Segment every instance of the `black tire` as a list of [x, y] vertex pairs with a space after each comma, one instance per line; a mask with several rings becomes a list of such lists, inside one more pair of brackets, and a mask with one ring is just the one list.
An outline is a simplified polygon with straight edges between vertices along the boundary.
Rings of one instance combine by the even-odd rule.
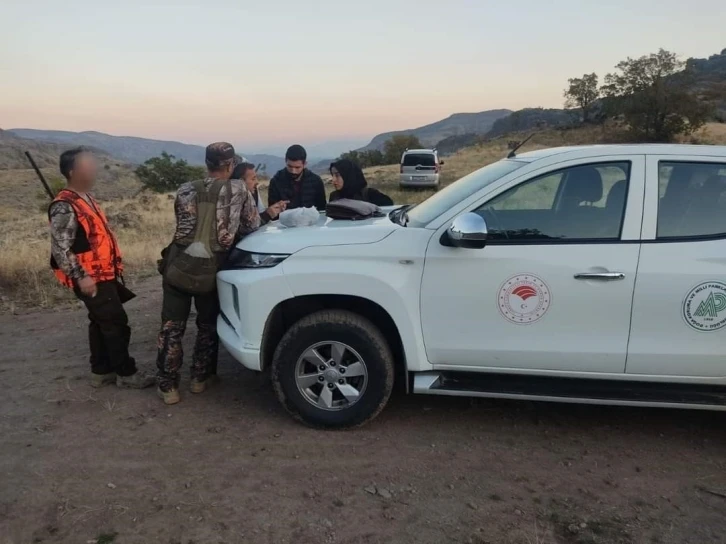
[[[367, 319], [352, 312], [340, 310], [324, 310], [310, 315], [297, 322], [285, 333], [273, 356], [271, 377], [274, 389], [281, 403], [293, 417], [310, 426], [325, 428], [341, 428], [359, 426], [375, 418], [385, 406], [392, 392], [394, 381], [394, 365], [391, 351], [381, 332]], [[314, 344], [328, 341], [341, 342], [353, 349], [360, 355], [367, 370], [367, 384], [360, 398], [352, 405], [336, 411], [331, 411], [316, 407], [304, 397], [298, 388], [295, 377], [297, 361]]]

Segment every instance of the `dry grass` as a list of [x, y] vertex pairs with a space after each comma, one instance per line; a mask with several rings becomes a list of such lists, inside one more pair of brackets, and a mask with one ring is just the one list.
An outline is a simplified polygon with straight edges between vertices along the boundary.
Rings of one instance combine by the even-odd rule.
[[[0, 220], [4, 226], [0, 235], [0, 296], [3, 303], [0, 308], [12, 309], [16, 306], [35, 306], [46, 307], [71, 298], [67, 290], [59, 285], [49, 268], [49, 236], [46, 216], [39, 212], [20, 214], [11, 219], [7, 209], [0, 210]], [[129, 278], [134, 279], [153, 273], [160, 250], [168, 243], [173, 232], [174, 221], [172, 203], [165, 195], [146, 195], [142, 198], [134, 200], [126, 199], [104, 202], [103, 206], [111, 221], [129, 225], [125, 228], [118, 226], [114, 228], [121, 246]]]
[[137, 201], [123, 201], [111, 203], [105, 207], [111, 221], [120, 214], [127, 214], [135, 224], [127, 228], [116, 228], [119, 245], [122, 249], [127, 269], [131, 277], [146, 276], [155, 272], [157, 260], [160, 256], [160, 252], [170, 241], [174, 231], [173, 201], [165, 195], [147, 195], [141, 204]]
[[[63, 300], [71, 300], [69, 293], [58, 285], [49, 268], [49, 246], [47, 220], [45, 215], [39, 211], [38, 184], [31, 171], [26, 170], [0, 171], [0, 187], [13, 195], [0, 206], [0, 310], [12, 309], [18, 306], [51, 306]], [[115, 229], [125, 258], [127, 278], [132, 280], [156, 273], [155, 268], [159, 252], [169, 241], [173, 231], [173, 202], [165, 195], [143, 195], [133, 200], [128, 197], [134, 193], [139, 184], [122, 165], [113, 165], [107, 172], [109, 179], [99, 187], [98, 195], [111, 221], [116, 222]], [[442, 172], [442, 184], [446, 185], [479, 168], [504, 157], [507, 152], [507, 141], [517, 137], [509, 137], [462, 150], [446, 159]], [[556, 146], [621, 141], [624, 135], [614, 127], [588, 127], [583, 129], [560, 131], [555, 130], [539, 133], [527, 144], [526, 150]], [[380, 189], [400, 204], [422, 202], [432, 191], [402, 191], [398, 186], [398, 165], [366, 169], [366, 175], [370, 185]], [[726, 144], [726, 125], [711, 124], [684, 141], [692, 143], [709, 143]], [[262, 187], [264, 200], [266, 188]], [[328, 183], [328, 191], [333, 187]]]
[[52, 305], [64, 295], [64, 291], [51, 280], [52, 276], [49, 267], [48, 233], [47, 220], [39, 213], [6, 221], [7, 212], [1, 216], [3, 227], [0, 236], [0, 293], [1, 307], [13, 309], [16, 304], [44, 306]]
[[726, 124], [710, 123], [693, 135], [682, 139], [685, 143], [702, 144], [726, 145]]

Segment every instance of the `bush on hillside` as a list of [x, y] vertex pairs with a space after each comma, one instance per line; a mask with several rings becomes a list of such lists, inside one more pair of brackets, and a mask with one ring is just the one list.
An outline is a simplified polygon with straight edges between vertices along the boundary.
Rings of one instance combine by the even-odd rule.
[[384, 154], [379, 150], [374, 149], [370, 150], [366, 150], [362, 151], [354, 150], [344, 153], [339, 157], [342, 159], [348, 159], [358, 164], [362, 168], [368, 168], [368, 167], [384, 165], [385, 163]]
[[408, 149], [415, 149], [424, 147], [416, 135], [396, 135], [385, 142], [383, 152], [385, 164], [396, 164], [400, 162], [402, 154]]
[[350, 160], [358, 164], [361, 168], [365, 168], [399, 163], [402, 155], [406, 149], [412, 149], [425, 147], [415, 135], [395, 135], [385, 142], [383, 152], [377, 149], [361, 150], [352, 150], [345, 153], [341, 154], [340, 158]]
[[685, 69], [685, 63], [679, 61], [677, 54], [661, 49], [658, 52], [635, 59], [629, 58], [616, 65], [616, 72], [607, 74], [602, 90], [606, 99], [607, 111], [610, 116], [623, 118], [628, 124], [635, 139], [639, 141], [664, 142], [672, 141], [676, 135], [682, 134], [689, 135], [704, 125], [711, 112], [710, 106], [693, 93], [693, 72]]
[[181, 185], [187, 182], [203, 178], [205, 174], [204, 168], [189, 165], [184, 159], [177, 159], [172, 155], [162, 151], [161, 156], [152, 158], [148, 160], [142, 165], [136, 168], [135, 172], [138, 177], [145, 188], [152, 191], [161, 193], [175, 190]]

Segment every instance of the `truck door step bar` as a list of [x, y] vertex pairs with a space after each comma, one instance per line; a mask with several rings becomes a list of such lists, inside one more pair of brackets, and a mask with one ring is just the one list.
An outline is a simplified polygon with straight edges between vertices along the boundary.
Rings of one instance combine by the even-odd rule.
[[605, 405], [638, 406], [726, 411], [726, 386], [640, 382], [617, 380], [566, 378], [485, 373], [438, 371], [413, 374], [413, 392], [420, 394], [492, 398]]

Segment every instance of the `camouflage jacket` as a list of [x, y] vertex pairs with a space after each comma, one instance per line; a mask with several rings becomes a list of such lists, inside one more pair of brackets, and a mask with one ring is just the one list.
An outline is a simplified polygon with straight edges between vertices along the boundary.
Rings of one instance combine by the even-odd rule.
[[[220, 246], [226, 249], [230, 248], [235, 240], [259, 228], [261, 220], [253, 198], [242, 181], [238, 180], [231, 180], [231, 198], [228, 199], [226, 183], [222, 188], [219, 194], [217, 205], [217, 238]], [[196, 202], [196, 192], [192, 182], [183, 184], [178, 190], [175, 201], [176, 229], [173, 240], [178, 240], [192, 234], [195, 228], [197, 215]], [[204, 183], [207, 188], [213, 183], [214, 178], [205, 178]]]
[[62, 201], [53, 203], [49, 211], [51, 247], [51, 253], [59, 268], [70, 278], [77, 281], [85, 277], [86, 273], [71, 249], [75, 241], [78, 228], [78, 221], [71, 204]]

